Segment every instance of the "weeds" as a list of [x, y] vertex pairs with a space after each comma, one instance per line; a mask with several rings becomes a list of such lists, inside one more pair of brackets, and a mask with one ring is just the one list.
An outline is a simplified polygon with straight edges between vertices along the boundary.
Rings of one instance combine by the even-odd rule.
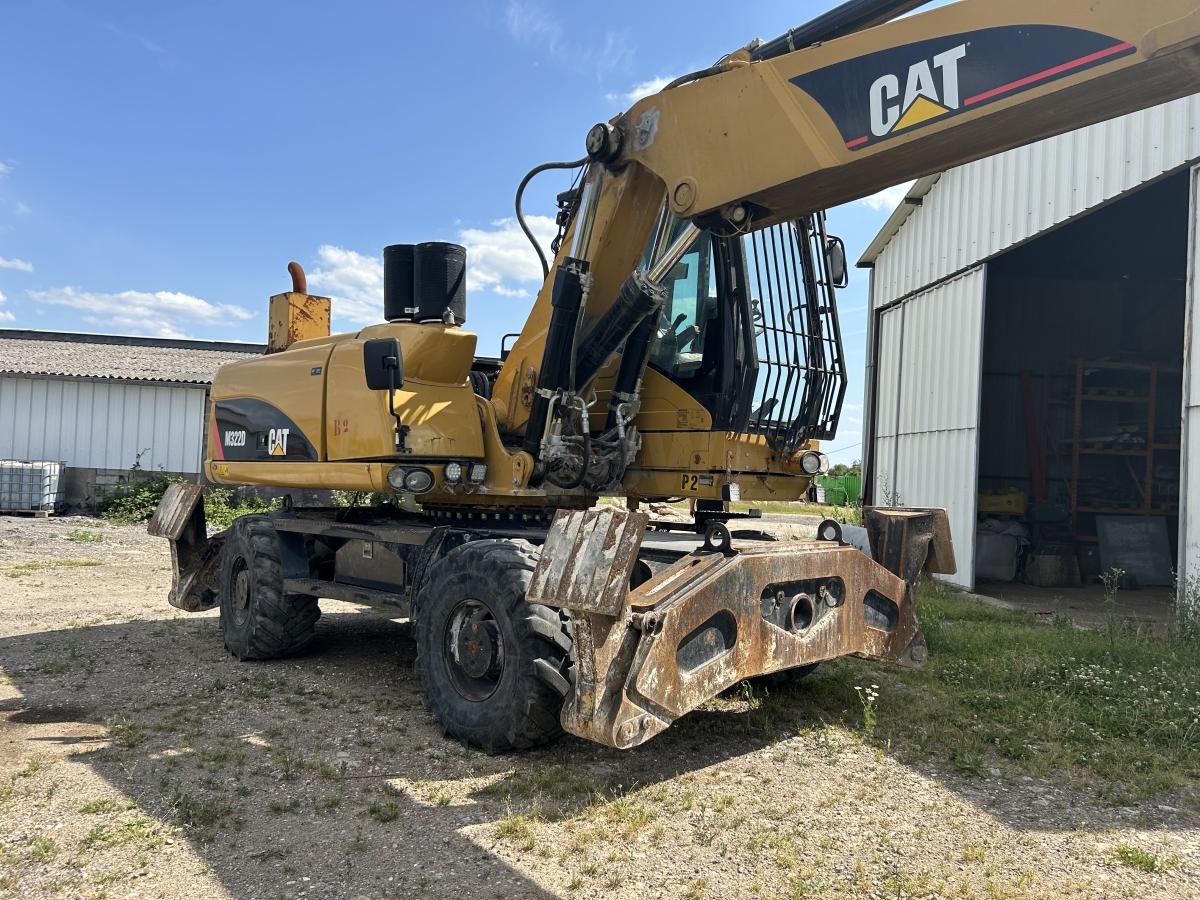
[[383, 823], [388, 823], [394, 821], [399, 817], [401, 809], [397, 803], [388, 799], [387, 801], [372, 801], [369, 805], [367, 811], [370, 816], [378, 822]]
[[177, 823], [194, 834], [205, 844], [211, 843], [215, 838], [216, 831], [233, 817], [233, 810], [228, 805], [209, 797], [198, 797], [177, 789], [169, 799], [169, 805], [173, 812]]
[[[744, 735], [751, 716], [761, 716], [773, 735], [790, 735], [818, 720], [841, 721], [863, 729], [863, 738], [907, 761], [937, 757], [963, 774], [982, 777], [1001, 761], [1040, 777], [1055, 773], [1093, 780], [1101, 796], [1113, 803], [1129, 803], [1180, 788], [1194, 797], [1200, 792], [1200, 646], [1181, 640], [1167, 641], [1117, 625], [1112, 632], [1043, 624], [1027, 614], [994, 609], [930, 581], [919, 586], [917, 613], [930, 648], [929, 663], [917, 671], [843, 659], [827, 664], [799, 685], [773, 691], [759, 712], [714, 720], [714, 728]], [[904, 701], [881, 706], [869, 693], [877, 683]]]
[[40, 561], [25, 562], [4, 567], [6, 577], [17, 577], [50, 569], [69, 568], [95, 567], [103, 565], [103, 561], [82, 559], [61, 559], [63, 560]]
[[111, 737], [116, 745], [126, 748], [135, 747], [143, 742], [147, 735], [146, 729], [131, 719], [122, 716], [108, 719], [105, 724]]
[[121, 804], [109, 798], [98, 798], [84, 803], [78, 808], [80, 813], [89, 814], [102, 814], [116, 812], [126, 807]]
[[1106, 633], [1108, 637], [1110, 659], [1116, 659], [1118, 622], [1116, 610], [1116, 599], [1126, 572], [1122, 569], [1114, 567], [1101, 574], [1100, 578], [1103, 586], [1103, 598], [1106, 614]]
[[873, 684], [869, 687], [855, 686], [855, 691], [862, 709], [863, 717], [863, 731], [869, 736], [873, 735], [876, 727], [876, 712], [879, 693], [879, 684]]
[[52, 839], [43, 836], [34, 839], [31, 845], [30, 855], [33, 860], [40, 862], [48, 862], [54, 859], [58, 855], [59, 849], [57, 845]]
[[1129, 867], [1134, 868], [1146, 873], [1156, 873], [1164, 871], [1167, 867], [1155, 854], [1123, 844], [1117, 846], [1112, 852], [1113, 860]]
[[44, 768], [44, 764], [40, 758], [36, 757], [30, 757], [22, 768], [16, 772], [13, 778], [30, 777], [36, 774]]
[[[172, 484], [185, 482], [183, 478], [163, 472], [146, 472], [140, 465], [140, 452], [132, 467], [129, 481], [110, 490], [99, 504], [101, 516], [106, 520], [120, 524], [135, 524], [148, 521], [157, 509], [166, 491]], [[220, 528], [227, 528], [237, 518], [243, 515], [269, 512], [276, 507], [275, 501], [267, 502], [254, 495], [244, 495], [234, 488], [209, 488], [204, 495], [205, 514], [208, 524]]]
[[69, 532], [66, 536], [66, 540], [76, 543], [102, 543], [106, 538], [103, 534], [80, 529], [76, 529]]
[[523, 850], [528, 851], [533, 849], [536, 844], [532, 824], [536, 819], [536, 814], [510, 814], [495, 825], [495, 833], [498, 838], [514, 842]]

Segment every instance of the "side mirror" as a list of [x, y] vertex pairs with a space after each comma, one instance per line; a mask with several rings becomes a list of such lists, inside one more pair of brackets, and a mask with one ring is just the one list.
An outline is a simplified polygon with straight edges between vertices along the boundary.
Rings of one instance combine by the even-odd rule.
[[827, 238], [825, 250], [828, 276], [832, 287], [839, 289], [848, 287], [849, 277], [845, 245], [840, 237], [831, 236]]
[[368, 390], [394, 390], [404, 384], [402, 353], [399, 340], [394, 338], [366, 340], [363, 351], [365, 376]]

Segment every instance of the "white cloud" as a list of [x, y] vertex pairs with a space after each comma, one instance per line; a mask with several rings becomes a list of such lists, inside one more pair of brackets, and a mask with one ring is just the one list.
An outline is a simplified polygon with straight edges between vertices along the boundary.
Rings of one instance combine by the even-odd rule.
[[636, 48], [625, 31], [604, 31], [602, 47], [584, 45], [572, 39], [562, 20], [553, 14], [538, 0], [508, 0], [505, 9], [505, 22], [508, 32], [518, 43], [541, 50], [560, 63], [574, 67], [592, 69], [599, 75], [628, 68]]
[[308, 276], [309, 286], [333, 298], [332, 314], [356, 324], [370, 324], [382, 321], [383, 269], [381, 256], [371, 257], [335, 245], [322, 245], [317, 250], [318, 264]]
[[563, 27], [562, 22], [536, 4], [519, 0], [510, 0], [505, 9], [505, 19], [509, 34], [521, 43], [543, 46], [553, 54], [557, 54], [561, 50], [563, 42]]
[[244, 321], [254, 318], [253, 313], [239, 306], [228, 304], [216, 304], [181, 292], [163, 291], [127, 291], [112, 293], [90, 292], [71, 287], [64, 287], [40, 291], [28, 291], [30, 298], [40, 304], [70, 307], [81, 311], [83, 321], [102, 329], [137, 334], [147, 334], [164, 337], [184, 337], [187, 326], [228, 324], [232, 320]]
[[[535, 251], [513, 217], [494, 220], [490, 229], [469, 228], [459, 231], [459, 241], [467, 247], [468, 290], [483, 290], [510, 297], [528, 297], [544, 282], [541, 266]], [[530, 215], [525, 219], [549, 258], [549, 245], [557, 232], [557, 226], [553, 217]]]
[[[14, 321], [14, 315], [10, 312], [0, 309], [0, 322], [9, 322]], [[6, 302], [6, 298], [2, 291], [0, 294], [0, 307]]]
[[[481, 291], [512, 298], [530, 298], [543, 282], [542, 270], [536, 254], [513, 217], [494, 220], [489, 228], [466, 228], [458, 231], [457, 240], [467, 248], [467, 283], [468, 297]], [[383, 268], [381, 256], [369, 256], [347, 248], [327, 244], [318, 248], [316, 265], [308, 275], [308, 283], [313, 289], [331, 297], [333, 315], [355, 325], [373, 324], [382, 320], [383, 300]], [[549, 244], [558, 231], [553, 217], [530, 215], [525, 218], [549, 257]]]
[[877, 193], [861, 199], [857, 202], [877, 212], [888, 212], [889, 214], [899, 206], [915, 182], [908, 182], [901, 185], [894, 186], [883, 190]]
[[614, 101], [619, 99], [632, 104], [645, 97], [658, 93], [675, 78], [668, 76], [659, 76], [642, 82], [636, 85], [630, 90], [621, 94], [607, 94], [607, 99]]
[[20, 259], [15, 258], [9, 259], [0, 256], [0, 269], [10, 269], [29, 273], [33, 273], [33, 266], [30, 262]]
[[32, 211], [29, 205], [22, 201], [17, 201], [14, 205], [14, 213], [17, 215], [27, 215]]
[[4, 162], [0, 161], [0, 176], [6, 175], [12, 173], [12, 167]]

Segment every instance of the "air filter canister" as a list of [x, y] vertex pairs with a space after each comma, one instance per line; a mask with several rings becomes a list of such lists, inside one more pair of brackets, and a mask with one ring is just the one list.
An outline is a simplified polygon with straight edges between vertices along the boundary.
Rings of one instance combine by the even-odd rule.
[[408, 244], [398, 244], [385, 247], [383, 252], [384, 266], [384, 317], [387, 322], [413, 321], [418, 311], [415, 289], [414, 267], [415, 263], [416, 245]]
[[462, 324], [466, 317], [465, 277], [466, 271], [466, 249], [460, 245], [442, 242], [427, 242], [416, 245], [414, 274], [415, 290], [419, 308], [416, 317], [417, 322], [438, 322], [447, 321], [446, 312], [450, 312], [453, 324]]

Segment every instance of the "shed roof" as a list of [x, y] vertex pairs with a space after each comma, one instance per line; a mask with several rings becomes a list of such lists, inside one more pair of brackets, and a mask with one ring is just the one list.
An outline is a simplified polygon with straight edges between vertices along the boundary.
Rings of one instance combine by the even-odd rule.
[[57, 332], [15, 329], [0, 329], [0, 374], [14, 374], [210, 385], [218, 368], [222, 365], [263, 354], [265, 345], [229, 342]]
[[942, 176], [940, 172], [917, 180], [910, 187], [901, 203], [897, 207], [858, 261], [858, 267], [867, 268], [871, 267], [914, 211], [921, 206], [925, 197]]

